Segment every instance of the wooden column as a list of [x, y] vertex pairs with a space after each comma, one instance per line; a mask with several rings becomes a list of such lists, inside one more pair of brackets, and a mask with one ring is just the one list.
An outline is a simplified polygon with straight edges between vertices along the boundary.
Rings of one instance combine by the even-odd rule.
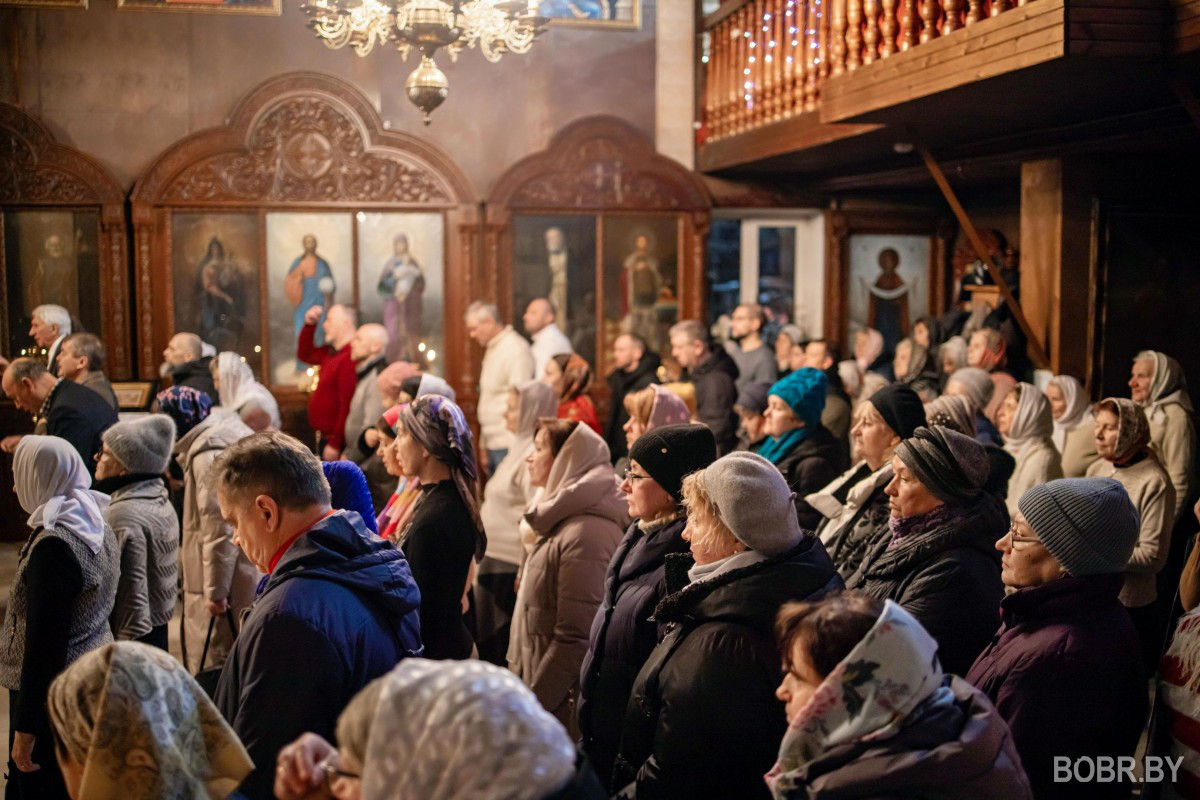
[[1087, 385], [1091, 376], [1090, 342], [1093, 314], [1088, 288], [1092, 283], [1091, 245], [1092, 205], [1088, 164], [1079, 160], [1047, 159], [1023, 163], [1021, 171], [1020, 252], [1021, 305], [1031, 326], [1046, 346], [1052, 372], [1074, 375]]

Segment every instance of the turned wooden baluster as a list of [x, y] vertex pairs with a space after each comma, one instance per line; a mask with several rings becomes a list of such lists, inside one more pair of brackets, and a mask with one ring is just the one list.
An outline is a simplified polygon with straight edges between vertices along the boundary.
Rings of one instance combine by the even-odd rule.
[[713, 52], [711, 58], [710, 67], [715, 65], [713, 72], [719, 78], [715, 88], [716, 94], [715, 104], [717, 109], [716, 118], [710, 134], [715, 137], [724, 137], [727, 133], [727, 124], [732, 88], [731, 83], [733, 79], [731, 61], [729, 55], [732, 45], [731, 36], [733, 27], [728, 19], [712, 32], [712, 39]]
[[945, 19], [943, 32], [948, 33], [953, 31], [962, 27], [963, 23], [962, 18], [962, 0], [943, 0]]
[[786, 94], [787, 90], [787, 72], [786, 65], [788, 34], [787, 30], [789, 21], [785, 14], [786, 10], [784, 0], [774, 0], [772, 4], [773, 12], [772, 40], [776, 43], [772, 49], [773, 65], [775, 71], [777, 91], [773, 114], [773, 119], [782, 119], [789, 110]]
[[760, 124], [770, 120], [774, 98], [774, 90], [773, 59], [768, 45], [771, 37], [771, 19], [769, 2], [765, 0], [757, 0], [753, 5], [759, 46], [759, 61], [761, 81], [761, 99], [756, 105], [756, 123]]
[[845, 72], [846, 66], [847, 46], [846, 42], [847, 30], [847, 0], [832, 0], [831, 13], [830, 58], [831, 56], [830, 74], [836, 76]]
[[733, 61], [736, 74], [735, 91], [733, 95], [733, 110], [730, 121], [730, 132], [734, 134], [741, 132], [747, 112], [749, 89], [747, 85], [751, 79], [747, 61], [749, 34], [744, 23], [745, 19], [745, 12], [742, 8], [732, 15], [736, 30], [740, 31], [735, 40], [734, 55]]
[[863, 13], [862, 0], [848, 0], [846, 15], [846, 26], [845, 43], [846, 67], [847, 71], [854, 71], [862, 62], [862, 27]]
[[817, 10], [818, 54], [817, 99], [820, 95], [820, 85], [831, 75], [831, 49], [832, 45], [831, 8], [834, 0], [814, 0]]
[[881, 42], [880, 47], [880, 57], [884, 58], [896, 52], [898, 27], [897, 20], [897, 0], [881, 0], [882, 12], [881, 16], [880, 31]]
[[818, 77], [820, 66], [819, 56], [818, 9], [817, 0], [807, 0], [803, 40], [805, 48], [806, 78], [804, 89], [804, 107], [806, 111], [816, 110]]
[[990, 16], [994, 17], [1013, 7], [1009, 0], [992, 0], [990, 7]]
[[922, 24], [920, 36], [920, 42], [923, 43], [939, 36], [938, 20], [939, 12], [938, 0], [923, 0], [921, 8], [921, 14]]
[[900, 51], [907, 51], [917, 44], [919, 18], [916, 6], [917, 0], [900, 0], [899, 21], [900, 25], [899, 46]]
[[984, 4], [984, 0], [967, 0], [968, 4], [968, 9], [966, 23], [968, 25], [978, 22], [985, 18], [986, 14]]
[[878, 57], [878, 49], [880, 38], [879, 18], [880, 12], [880, 0], [864, 0], [864, 6], [865, 27], [863, 37], [864, 41], [863, 58], [863, 64], [873, 63]]

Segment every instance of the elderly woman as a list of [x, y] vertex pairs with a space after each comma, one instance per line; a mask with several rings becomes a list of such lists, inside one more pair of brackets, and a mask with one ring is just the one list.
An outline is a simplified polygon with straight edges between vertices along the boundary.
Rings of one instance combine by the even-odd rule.
[[975, 435], [976, 409], [973, 403], [965, 396], [949, 395], [943, 395], [923, 405], [929, 427], [936, 426], [946, 427], [973, 438]]
[[521, 570], [507, 659], [510, 669], [528, 685], [545, 708], [575, 735], [580, 669], [588, 648], [588, 633], [603, 596], [605, 571], [628, 521], [625, 506], [612, 479], [610, 454], [604, 440], [589, 427], [574, 421], [543, 419], [538, 425], [533, 448], [527, 458], [530, 485], [537, 489], [524, 513], [520, 528], [527, 555]]
[[1001, 626], [965, 677], [988, 696], [1008, 724], [1036, 797], [1070, 798], [1128, 798], [1130, 787], [1119, 782], [1104, 784], [1055, 781], [1053, 766], [1057, 757], [1123, 758], [1133, 756], [1147, 712], [1146, 684], [1133, 626], [1118, 599], [1124, 572], [1138, 536], [1138, 515], [1120, 483], [1107, 478], [1057, 480], [1031, 488], [1021, 499], [1010, 529], [995, 545], [1002, 554], [1002, 579], [1009, 592], [1000, 603]]
[[864, 373], [875, 372], [886, 375], [890, 365], [886, 363], [885, 344], [884, 338], [880, 332], [871, 328], [860, 329], [855, 335], [853, 352], [855, 360]]
[[865, 554], [881, 536], [888, 536], [889, 498], [884, 490], [892, 478], [891, 462], [896, 445], [927, 423], [921, 398], [910, 388], [901, 384], [894, 384], [880, 390], [857, 409], [851, 435], [860, 462], [818, 492], [809, 495], [804, 499], [824, 517], [816, 530], [840, 574], [845, 578], [855, 574]]
[[929, 349], [915, 342], [910, 338], [905, 338], [897, 344], [893, 365], [896, 381], [909, 386], [920, 395], [923, 401], [929, 401], [937, 397], [939, 391], [940, 369]]
[[941, 382], [943, 390], [946, 382], [953, 373], [968, 366], [967, 352], [968, 348], [966, 340], [961, 336], [952, 336], [939, 346], [937, 356], [942, 375]]
[[1094, 421], [1087, 395], [1079, 381], [1070, 375], [1057, 375], [1050, 380], [1045, 389], [1045, 394], [1050, 404], [1053, 420], [1052, 442], [1061, 456], [1063, 476], [1067, 478], [1083, 477], [1089, 468], [1099, 457], [1095, 447]]
[[1089, 470], [1089, 477], [1107, 477], [1117, 479], [1124, 487], [1140, 518], [1139, 535], [1128, 564], [1120, 598], [1130, 614], [1137, 629], [1147, 667], [1152, 670], [1161, 654], [1163, 620], [1156, 614], [1157, 575], [1166, 564], [1169, 555], [1175, 504], [1175, 490], [1169, 477], [1150, 444], [1151, 433], [1142, 408], [1126, 398], [1109, 398], [1098, 403], [1095, 410], [1095, 445], [1101, 457]]
[[473, 435], [459, 406], [441, 395], [426, 395], [400, 411], [395, 445], [401, 472], [420, 480], [420, 494], [408, 525], [401, 534], [398, 545], [403, 550], [421, 594], [420, 625], [426, 657], [461, 659], [471, 656], [475, 644], [463, 620], [463, 598], [472, 561], [482, 559], [487, 543], [479, 517], [478, 483]]
[[777, 467], [795, 493], [797, 512], [801, 526], [809, 530], [817, 528], [822, 519], [821, 513], [810, 505], [805, 497], [827, 485], [847, 466], [845, 448], [820, 422], [825, 403], [828, 379], [823, 371], [804, 366], [773, 385], [770, 390], [764, 432], [768, 436], [757, 452]]
[[988, 373], [993, 383], [994, 389], [991, 401], [983, 407], [984, 416], [997, 423], [997, 415], [1001, 404], [1017, 383], [1016, 379], [1003, 369], [1007, 363], [1007, 343], [1001, 332], [993, 328], [982, 328], [971, 334], [968, 346], [968, 363], [970, 367], [981, 369]]
[[791, 600], [814, 599], [843, 585], [819, 540], [799, 528], [788, 484], [769, 461], [754, 454], [736, 452], [685, 478], [681, 489], [688, 520], [683, 536], [689, 543], [694, 565], [687, 571], [688, 556], [667, 556], [667, 594], [653, 616], [668, 631], [640, 671], [632, 692], [613, 778], [619, 797], [711, 797], [747, 799], [768, 797], [762, 776], [772, 763], [787, 722], [774, 696], [780, 664], [771, 629], [778, 605]]
[[478, 661], [452, 662], [406, 659], [391, 672], [367, 685], [342, 712], [337, 725], [338, 748], [314, 734], [306, 734], [279, 752], [274, 795], [282, 800], [313, 800], [332, 796], [340, 800], [466, 800], [597, 800], [604, 795], [591, 772], [579, 766], [574, 746], [560, 723], [541, 707], [529, 689], [507, 670]]
[[980, 368], [966, 367], [952, 373], [945, 387], [945, 395], [962, 396], [970, 400], [976, 410], [975, 431], [974, 437], [982, 444], [999, 447], [1003, 445], [1002, 437], [989, 417], [983, 412], [992, 402], [996, 390], [990, 374]]
[[586, 393], [592, 379], [592, 371], [588, 362], [576, 353], [554, 355], [546, 362], [545, 371], [542, 380], [555, 391], [559, 400], [557, 415], [560, 419], [582, 422], [599, 434], [602, 430], [593, 403]]
[[88, 652], [113, 641], [108, 617], [113, 609], [120, 566], [116, 538], [103, 517], [109, 497], [90, 490], [91, 478], [76, 450], [62, 438], [27, 435], [16, 446], [13, 468], [15, 491], [32, 533], [21, 549], [0, 634], [0, 684], [9, 690], [10, 755], [8, 767], [9, 793], [19, 798], [65, 798], [64, 778], [56, 765], [49, 723], [46, 714], [46, 700], [50, 682], [70, 664]]
[[247, 752], [207, 695], [176, 659], [157, 649], [136, 643], [122, 642], [106, 645], [83, 656], [57, 678], [49, 689], [48, 708], [55, 735], [57, 754], [71, 799], [118, 798], [125, 800], [158, 800], [162, 798], [224, 798], [231, 794], [253, 767]]
[[1003, 593], [999, 561], [993, 545], [1009, 524], [1003, 503], [983, 490], [989, 471], [988, 455], [977, 441], [947, 428], [920, 428], [897, 446], [892, 461], [894, 477], [885, 490], [891, 499], [890, 537], [883, 538], [867, 555], [858, 571], [845, 584], [879, 599], [892, 599], [910, 611], [938, 642], [940, 660], [948, 671], [962, 675], [987, 643], [995, 629], [997, 605]]
[[937, 644], [912, 615], [892, 601], [882, 602], [857, 593], [844, 592], [813, 603], [789, 603], [778, 612], [777, 635], [785, 673], [776, 695], [785, 705], [789, 725], [780, 746], [777, 764], [765, 778], [776, 800], [834, 797], [966, 797], [984, 800], [1030, 800], [1031, 793], [1007, 727], [983, 694], [959, 677], [945, 674], [937, 658]]
[[606, 572], [603, 601], [592, 625], [588, 652], [583, 662], [579, 712], [582, 747], [603, 783], [608, 784], [620, 739], [626, 706], [639, 670], [661, 638], [659, 626], [650, 618], [666, 592], [665, 561], [669, 554], [687, 552], [688, 546], [681, 535], [687, 521], [682, 505], [682, 479], [709, 466], [716, 458], [716, 442], [710, 429], [698, 423], [662, 427], [641, 436], [632, 448], [630, 466], [620, 487], [634, 521], [619, 544]]
[[1004, 438], [1004, 449], [1014, 457], [1016, 468], [1009, 481], [1006, 502], [1010, 515], [1016, 513], [1017, 503], [1026, 490], [1034, 486], [1063, 477], [1061, 457], [1052, 440], [1053, 420], [1049, 402], [1045, 395], [1030, 383], [1019, 383], [1009, 393], [998, 412], [996, 420], [998, 430]]
[[269, 429], [279, 430], [282, 425], [277, 401], [268, 389], [256, 380], [244, 357], [232, 352], [223, 352], [209, 363], [214, 385], [218, 392], [220, 406], [234, 411], [255, 432]]
[[480, 565], [474, 588], [476, 633], [480, 658], [501, 666], [506, 666], [511, 620], [516, 601], [516, 577], [525, 555], [519, 527], [524, 511], [536, 491], [530, 483], [526, 460], [532, 450], [536, 426], [540, 419], [555, 416], [558, 398], [550, 387], [538, 381], [527, 381], [510, 391], [506, 413], [506, 427], [514, 436], [513, 443], [486, 484], [480, 514], [488, 542], [486, 555]]
[[1194, 411], [1182, 369], [1175, 359], [1156, 351], [1142, 351], [1135, 359], [1129, 384], [1133, 401], [1144, 408], [1150, 429], [1151, 443], [1160, 461], [1170, 477], [1175, 490], [1175, 505], [1172, 521], [1179, 518], [1195, 484], [1194, 464], [1196, 445], [1196, 431], [1192, 417]]

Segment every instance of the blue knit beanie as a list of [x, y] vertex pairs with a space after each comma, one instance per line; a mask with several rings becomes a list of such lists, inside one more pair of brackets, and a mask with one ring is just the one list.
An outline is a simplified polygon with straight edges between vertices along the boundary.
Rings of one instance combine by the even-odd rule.
[[811, 428], [819, 424], [826, 400], [828, 379], [824, 372], [810, 367], [798, 369], [776, 382], [770, 389], [769, 394], [780, 397], [792, 410], [796, 417]]
[[1140, 517], [1122, 484], [1111, 478], [1058, 479], [1032, 488], [1018, 500], [1018, 509], [1045, 547], [1070, 575], [1077, 577], [1125, 572], [1140, 533]]
[[322, 468], [330, 487], [332, 509], [354, 511], [361, 516], [366, 527], [373, 533], [378, 533], [371, 497], [366, 479], [360, 468], [351, 461], [322, 462]]

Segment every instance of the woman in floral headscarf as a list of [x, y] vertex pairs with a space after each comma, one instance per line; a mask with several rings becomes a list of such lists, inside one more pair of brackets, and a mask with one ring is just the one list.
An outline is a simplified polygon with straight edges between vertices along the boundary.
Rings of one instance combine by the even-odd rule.
[[547, 360], [543, 381], [557, 393], [559, 400], [557, 418], [581, 422], [591, 427], [596, 433], [603, 433], [592, 401], [586, 393], [592, 379], [592, 371], [587, 361], [576, 353], [556, 355]]
[[421, 592], [421, 630], [427, 658], [470, 658], [475, 645], [463, 619], [463, 597], [467, 586], [472, 559], [481, 560], [487, 545], [479, 513], [479, 489], [473, 437], [460, 407], [441, 395], [428, 395], [413, 402], [400, 413], [395, 446], [401, 473], [420, 479], [420, 494], [410, 521], [399, 540]]
[[786, 672], [776, 696], [785, 703], [789, 726], [782, 741], [777, 762], [765, 779], [776, 800], [828, 797], [872, 797], [899, 794], [915, 797], [968, 797], [979, 800], [1026, 800], [1032, 796], [1007, 725], [982, 693], [957, 676], [945, 675], [936, 656], [937, 643], [908, 612], [890, 600], [884, 603], [854, 592], [845, 592], [817, 602], [789, 603], [780, 610], [775, 628]]
[[1100, 458], [1088, 470], [1088, 477], [1113, 477], [1123, 485], [1140, 516], [1140, 533], [1126, 572], [1120, 599], [1129, 611], [1141, 641], [1146, 665], [1152, 670], [1159, 656], [1164, 632], [1161, 627], [1165, 620], [1155, 613], [1157, 594], [1157, 574], [1166, 565], [1174, 521], [1175, 491], [1170, 478], [1150, 445], [1150, 429], [1144, 410], [1131, 400], [1123, 398], [1107, 398], [1095, 406], [1095, 441]]
[[175, 658], [160, 650], [139, 643], [119, 642], [94, 650], [74, 663], [51, 684], [47, 704], [69, 793], [76, 800], [157, 800], [161, 798], [226, 798], [253, 768], [246, 750], [206, 694]]

